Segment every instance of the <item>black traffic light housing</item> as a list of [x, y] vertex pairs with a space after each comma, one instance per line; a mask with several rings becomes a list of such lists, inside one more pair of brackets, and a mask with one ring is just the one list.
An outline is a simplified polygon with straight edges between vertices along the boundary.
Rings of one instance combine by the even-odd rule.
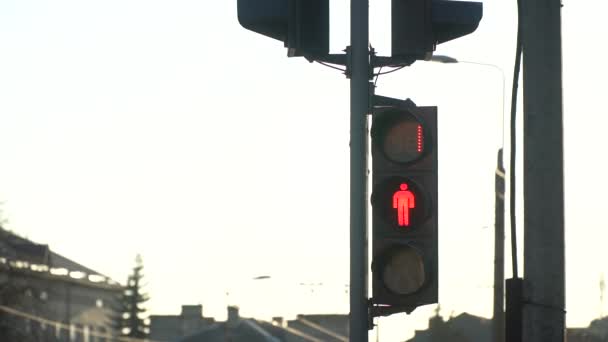
[[464, 36], [475, 31], [478, 26], [483, 14], [482, 2], [442, 0], [392, 0], [391, 12], [392, 16], [392, 57], [413, 57], [417, 59], [429, 59], [438, 44]]
[[437, 209], [437, 107], [417, 107], [411, 100], [401, 101], [401, 105], [381, 108], [374, 112], [371, 131], [372, 171], [372, 275], [372, 316], [380, 316], [400, 312], [409, 313], [419, 306], [438, 302], [438, 249], [437, 232], [438, 228]]
[[284, 42], [284, 46], [288, 49], [288, 56], [323, 56], [329, 53], [329, 0], [237, 0], [238, 20], [244, 28]]

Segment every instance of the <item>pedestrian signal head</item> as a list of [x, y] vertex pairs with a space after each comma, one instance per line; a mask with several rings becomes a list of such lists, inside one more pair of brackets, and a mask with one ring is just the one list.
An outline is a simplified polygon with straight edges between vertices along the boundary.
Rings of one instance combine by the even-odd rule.
[[252, 31], [284, 42], [284, 46], [288, 49], [288, 56], [323, 56], [329, 53], [329, 0], [237, 0], [238, 20], [243, 27]]
[[416, 59], [429, 60], [438, 44], [464, 36], [475, 31], [482, 17], [483, 7], [481, 2], [442, 0], [391, 0], [391, 14], [392, 20], [391, 25], [392, 57], [412, 57]]
[[373, 227], [372, 252], [372, 263], [373, 315], [378, 316], [401, 312], [410, 312], [419, 306], [438, 302], [437, 203], [437, 118], [436, 107], [418, 107], [410, 100], [400, 102], [397, 100], [378, 107], [373, 114], [371, 135], [372, 169], [372, 223]]

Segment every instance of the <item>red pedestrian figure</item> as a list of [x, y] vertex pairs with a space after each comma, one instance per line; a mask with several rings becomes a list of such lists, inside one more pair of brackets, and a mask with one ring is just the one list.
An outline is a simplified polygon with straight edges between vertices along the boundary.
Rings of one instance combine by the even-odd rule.
[[409, 217], [410, 209], [413, 209], [415, 206], [415, 197], [413, 193], [408, 190], [408, 186], [405, 182], [400, 185], [400, 190], [394, 193], [393, 198], [393, 208], [397, 209], [398, 222], [399, 226], [409, 226]]

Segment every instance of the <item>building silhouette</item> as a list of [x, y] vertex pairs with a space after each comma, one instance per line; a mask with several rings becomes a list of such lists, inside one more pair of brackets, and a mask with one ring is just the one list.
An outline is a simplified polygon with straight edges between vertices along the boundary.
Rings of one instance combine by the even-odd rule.
[[437, 314], [429, 319], [429, 329], [415, 332], [415, 336], [406, 342], [437, 342], [441, 341], [462, 342], [476, 342], [491, 341], [491, 320], [471, 315], [467, 313], [463, 313], [446, 321]]
[[215, 323], [214, 318], [203, 317], [203, 309], [202, 305], [182, 305], [182, 309], [180, 315], [150, 315], [150, 339], [160, 341], [175, 341], [199, 331], [206, 327], [208, 327]]
[[227, 321], [217, 321], [202, 315], [202, 305], [183, 305], [181, 314], [176, 316], [162, 315], [151, 315], [151, 331], [150, 338], [155, 341], [174, 342], [239, 342], [243, 341], [252, 342], [335, 342], [345, 342], [348, 338], [348, 316], [338, 314], [316, 315], [299, 315], [293, 320], [285, 320], [281, 317], [276, 317], [270, 322], [240, 316], [238, 307], [230, 305], [227, 309]]
[[54, 252], [48, 245], [38, 244], [19, 236], [0, 227], [0, 334], [22, 341], [104, 341], [115, 333], [110, 320], [113, 302], [122, 290], [122, 286], [108, 277]]

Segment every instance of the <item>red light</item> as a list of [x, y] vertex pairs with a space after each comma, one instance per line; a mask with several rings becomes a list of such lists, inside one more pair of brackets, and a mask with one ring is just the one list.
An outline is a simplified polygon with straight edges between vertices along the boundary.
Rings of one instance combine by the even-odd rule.
[[415, 196], [412, 191], [408, 190], [408, 186], [405, 182], [400, 185], [400, 190], [396, 191], [393, 195], [393, 207], [397, 212], [397, 219], [399, 227], [408, 227], [410, 224], [410, 209], [413, 209], [415, 206]]
[[422, 125], [419, 124], [417, 127], [417, 150], [420, 154], [422, 152], [423, 146], [423, 136]]

